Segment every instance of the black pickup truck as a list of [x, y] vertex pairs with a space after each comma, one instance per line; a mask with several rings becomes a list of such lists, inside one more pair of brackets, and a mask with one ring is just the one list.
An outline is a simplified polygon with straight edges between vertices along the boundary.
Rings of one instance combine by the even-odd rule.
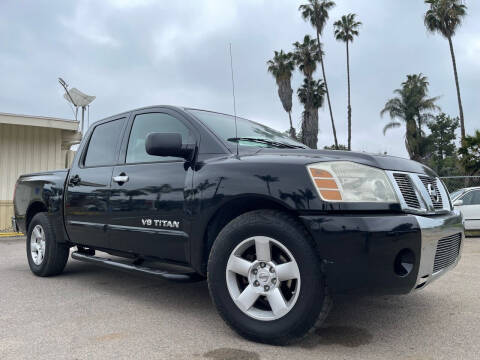
[[127, 112], [96, 122], [84, 136], [70, 170], [54, 171], [20, 176], [16, 185], [14, 227], [27, 235], [26, 250], [30, 268], [38, 277], [62, 273], [73, 246], [72, 258], [115, 268], [146, 273], [174, 279], [207, 279], [212, 299], [224, 320], [241, 335], [260, 342], [285, 344], [302, 336], [324, 319], [330, 307], [332, 294], [353, 292], [403, 294], [423, 288], [457, 264], [463, 247], [464, 231], [462, 216], [453, 208], [445, 186], [433, 171], [419, 163], [401, 158], [343, 151], [313, 150], [266, 126], [244, 119], [231, 116], [202, 110], [167, 106], [155, 106]]

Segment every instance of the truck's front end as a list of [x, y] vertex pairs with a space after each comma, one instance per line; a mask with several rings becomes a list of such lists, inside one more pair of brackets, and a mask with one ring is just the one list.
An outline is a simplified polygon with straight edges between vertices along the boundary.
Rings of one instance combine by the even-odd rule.
[[[401, 171], [383, 169], [350, 161], [331, 161], [308, 164], [307, 169], [313, 185], [324, 204], [325, 214], [306, 214], [301, 216], [317, 244], [329, 285], [336, 292], [362, 291], [377, 293], [405, 293], [422, 288], [454, 267], [460, 259], [464, 237], [463, 219], [458, 211], [454, 210], [447, 190], [441, 180], [427, 168], [411, 166], [414, 162], [403, 160], [408, 166], [400, 166]], [[391, 159], [398, 163], [400, 159], [383, 157], [379, 160], [385, 165]]]

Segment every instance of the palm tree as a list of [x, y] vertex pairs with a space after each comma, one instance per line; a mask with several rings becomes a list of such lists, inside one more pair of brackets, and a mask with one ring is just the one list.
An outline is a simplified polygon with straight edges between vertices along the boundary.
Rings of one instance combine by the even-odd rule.
[[381, 116], [388, 113], [392, 121], [385, 126], [383, 132], [384, 134], [390, 129], [402, 126], [401, 121], [405, 122], [406, 126], [405, 144], [408, 152], [411, 159], [418, 161], [424, 160], [426, 153], [426, 145], [425, 135], [422, 129], [422, 125], [429, 119], [433, 117], [430, 111], [441, 110], [435, 103], [439, 97], [428, 98], [428, 89], [429, 83], [427, 78], [421, 74], [408, 75], [407, 80], [402, 83], [402, 87], [393, 91], [397, 96], [387, 101], [381, 112]]
[[[427, 122], [436, 118], [429, 112], [423, 112], [421, 108], [427, 106], [427, 107], [437, 101], [439, 97], [430, 98], [434, 102], [424, 101], [428, 96], [428, 89], [429, 83], [427, 77], [421, 73], [419, 74], [415, 74], [407, 75], [407, 79], [402, 85], [408, 92], [413, 106], [416, 110], [416, 117], [419, 131], [422, 136], [424, 135], [423, 129], [423, 125], [429, 123]], [[429, 110], [437, 110], [441, 109], [435, 105]]]
[[292, 97], [293, 91], [291, 85], [291, 79], [295, 66], [295, 62], [293, 59], [293, 54], [289, 52], [285, 53], [282, 49], [280, 52], [274, 50], [274, 57], [267, 62], [268, 70], [275, 78], [278, 88], [278, 94], [283, 106], [284, 110], [288, 113], [290, 122], [290, 129], [289, 133], [291, 138], [296, 139], [296, 132], [293, 126], [291, 117], [292, 103]]
[[[296, 41], [293, 45], [294, 47], [293, 58], [300, 70], [305, 76], [304, 82], [313, 82], [313, 74], [316, 70], [317, 62], [319, 61], [318, 52], [318, 46], [315, 40], [311, 39], [309, 35], [305, 35], [302, 43]], [[310, 96], [305, 96], [305, 101], [302, 102], [304, 109], [302, 119], [302, 130], [298, 136], [301, 142], [308, 146], [316, 148], [316, 141], [314, 144], [310, 132], [318, 128], [318, 116], [309, 116], [312, 112], [312, 101], [310, 101]], [[302, 131], [304, 128], [309, 129], [308, 135]], [[314, 137], [315, 139], [319, 136], [315, 133]], [[304, 92], [308, 90], [304, 87]]]
[[317, 81], [307, 78], [305, 78], [302, 86], [297, 90], [297, 94], [300, 101], [304, 106], [303, 117], [301, 132], [301, 142], [311, 148], [317, 149], [318, 135], [318, 109], [323, 106], [324, 100], [324, 96], [326, 92], [324, 84], [322, 80], [317, 80]]
[[466, 15], [466, 11], [467, 7], [463, 4], [461, 0], [425, 0], [425, 3], [430, 6], [425, 15], [424, 20], [425, 25], [430, 32], [438, 32], [448, 40], [449, 44], [453, 67], [456, 87], [460, 119], [461, 137], [462, 143], [465, 138], [465, 130], [463, 108], [461, 98], [455, 55], [453, 47], [452, 37], [455, 35], [456, 30], [461, 24], [463, 19]]
[[351, 150], [351, 108], [350, 81], [350, 76], [349, 53], [349, 42], [353, 42], [355, 36], [359, 35], [358, 29], [362, 23], [355, 20], [356, 14], [350, 14], [342, 16], [342, 18], [334, 23], [335, 32], [334, 33], [336, 40], [346, 42], [347, 69], [348, 104], [347, 108], [348, 124], [348, 150]]
[[316, 69], [317, 63], [319, 60], [318, 46], [314, 39], [311, 39], [309, 35], [305, 35], [302, 43], [298, 42], [298, 41], [293, 44], [294, 47], [293, 58], [296, 64], [305, 77], [311, 80]]
[[328, 89], [322, 50], [320, 40], [320, 36], [323, 32], [323, 30], [329, 17], [328, 11], [335, 6], [335, 2], [328, 0], [308, 0], [308, 3], [299, 6], [299, 11], [301, 11], [302, 16], [305, 21], [309, 21], [316, 30], [318, 49], [318, 56], [320, 60], [325, 88], [329, 109], [335, 145], [338, 149], [338, 144], [334, 120], [331, 106], [330, 95]]

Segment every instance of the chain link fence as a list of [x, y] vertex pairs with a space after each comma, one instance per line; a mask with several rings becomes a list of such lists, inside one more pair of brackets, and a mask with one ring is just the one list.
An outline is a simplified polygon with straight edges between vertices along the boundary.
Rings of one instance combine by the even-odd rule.
[[448, 176], [446, 177], [441, 177], [441, 178], [447, 187], [450, 193], [462, 188], [479, 186], [480, 188], [480, 176]]

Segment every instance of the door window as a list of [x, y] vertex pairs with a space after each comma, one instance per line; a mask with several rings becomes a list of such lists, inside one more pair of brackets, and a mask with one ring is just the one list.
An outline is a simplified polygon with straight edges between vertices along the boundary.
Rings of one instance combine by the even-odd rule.
[[480, 191], [473, 191], [474, 194], [472, 199], [471, 201], [471, 205], [480, 205]]
[[463, 205], [480, 205], [480, 191], [471, 191], [467, 193], [466, 193], [462, 200], [463, 201]]
[[137, 115], [134, 120], [129, 139], [126, 158], [126, 163], [156, 162], [161, 161], [182, 160], [178, 157], [166, 157], [149, 155], [146, 151], [145, 146], [146, 137], [147, 137], [149, 133], [177, 133], [181, 135], [183, 144], [193, 143], [194, 139], [191, 131], [180, 121], [174, 117], [165, 113], [147, 113]]
[[89, 142], [87, 151], [84, 162], [85, 167], [113, 165], [116, 161], [117, 154], [116, 150], [116, 146], [121, 133], [124, 120], [124, 118], [101, 124], [95, 127], [95, 128]]

